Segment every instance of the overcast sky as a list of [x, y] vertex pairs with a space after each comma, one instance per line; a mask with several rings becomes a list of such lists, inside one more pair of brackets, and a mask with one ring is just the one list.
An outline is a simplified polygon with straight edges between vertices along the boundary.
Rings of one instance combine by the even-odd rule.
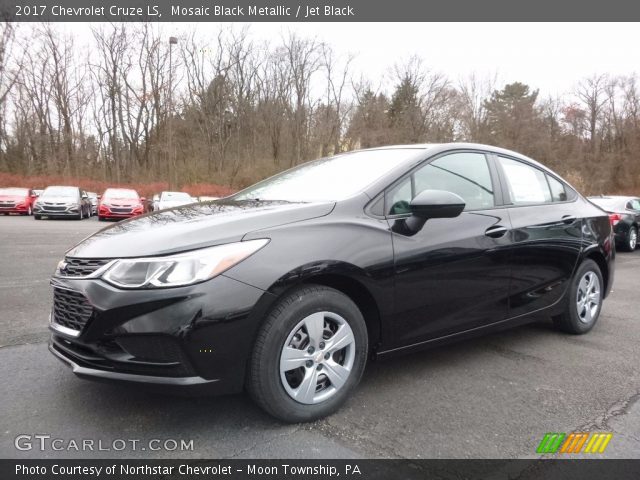
[[[475, 72], [482, 77], [498, 76], [498, 85], [514, 81], [521, 81], [541, 90], [542, 96], [568, 93], [580, 79], [595, 73], [622, 75], [640, 72], [640, 25], [632, 23], [339, 23], [238, 23], [237, 26], [248, 25], [255, 40], [278, 39], [288, 30], [315, 37], [332, 45], [337, 53], [356, 54], [354, 68], [375, 83], [387, 75], [392, 65], [417, 53], [432, 70], [444, 73], [452, 80]], [[184, 23], [163, 24], [168, 34], [176, 35], [193, 30], [193, 25]], [[89, 25], [67, 24], [66, 29], [82, 38], [89, 35]], [[200, 23], [196, 28], [203, 34], [210, 30], [217, 30], [219, 24]]]

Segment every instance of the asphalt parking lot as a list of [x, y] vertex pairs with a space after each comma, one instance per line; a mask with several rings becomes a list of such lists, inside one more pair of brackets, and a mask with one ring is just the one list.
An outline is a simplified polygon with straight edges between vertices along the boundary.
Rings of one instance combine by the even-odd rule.
[[[637, 291], [640, 277], [640, 251], [618, 254], [614, 292], [605, 303], [598, 325], [589, 335], [578, 337], [556, 333], [548, 321], [433, 350], [369, 364], [358, 391], [342, 410], [329, 418], [308, 425], [283, 425], [262, 412], [245, 396], [190, 398], [160, 396], [129, 388], [80, 380], [47, 351], [47, 322], [51, 295], [48, 279], [67, 248], [103, 226], [96, 219], [35, 221], [30, 217], [0, 217], [0, 369], [2, 373], [0, 458], [133, 458], [137, 457], [250, 458], [537, 458], [536, 447], [546, 432], [610, 431], [614, 434], [605, 454], [596, 456], [612, 458], [640, 458], [640, 296]], [[122, 451], [16, 450], [13, 439], [20, 435], [43, 434], [66, 440], [92, 439], [110, 447], [115, 439], [140, 439], [140, 447], [151, 439], [193, 440], [193, 451], [155, 451], [127, 448]]]

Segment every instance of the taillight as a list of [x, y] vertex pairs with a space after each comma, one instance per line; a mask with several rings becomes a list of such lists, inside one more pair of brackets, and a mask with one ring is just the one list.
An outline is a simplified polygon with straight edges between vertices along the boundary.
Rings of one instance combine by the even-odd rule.
[[621, 215], [617, 213], [612, 213], [608, 215], [610, 216], [609, 217], [611, 225], [614, 226], [622, 219], [622, 215]]

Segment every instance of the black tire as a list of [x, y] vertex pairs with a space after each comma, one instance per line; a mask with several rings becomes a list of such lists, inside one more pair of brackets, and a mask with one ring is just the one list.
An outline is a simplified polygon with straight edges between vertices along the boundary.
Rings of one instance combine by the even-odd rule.
[[[586, 259], [578, 268], [572, 280], [566, 295], [565, 304], [565, 311], [552, 319], [558, 329], [564, 332], [576, 335], [584, 334], [590, 331], [596, 324], [602, 309], [604, 289], [604, 284], [601, 272], [599, 266], [592, 260]], [[594, 315], [590, 315], [588, 321], [585, 317], [585, 310], [578, 312], [578, 297], [580, 289], [579, 284], [588, 273], [594, 274], [599, 283], [599, 301], [597, 309]]]
[[638, 230], [634, 225], [629, 228], [625, 242], [621, 246], [621, 250], [628, 252], [634, 251], [637, 245], [637, 240]]
[[34, 214], [34, 219], [37, 220], [41, 220], [41, 215]]
[[105, 217], [102, 216], [98, 216], [98, 221], [100, 221], [101, 222], [106, 220]]
[[[289, 423], [309, 422], [326, 416], [334, 412], [343, 404], [360, 381], [367, 360], [368, 340], [366, 325], [362, 314], [354, 302], [341, 292], [325, 286], [307, 285], [295, 289], [280, 299], [267, 317], [257, 336], [249, 364], [246, 386], [251, 396], [258, 405], [276, 418]], [[293, 399], [285, 389], [280, 371], [280, 357], [286, 341], [301, 320], [316, 312], [332, 312], [342, 317], [350, 327], [355, 341], [355, 351], [353, 359], [353, 365], [345, 383], [328, 398], [315, 404], [301, 403]]]

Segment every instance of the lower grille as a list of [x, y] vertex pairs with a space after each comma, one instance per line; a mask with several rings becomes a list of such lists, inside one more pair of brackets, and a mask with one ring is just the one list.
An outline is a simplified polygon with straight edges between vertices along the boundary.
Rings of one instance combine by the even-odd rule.
[[132, 212], [132, 209], [130, 208], [118, 208], [112, 207], [110, 209], [112, 213], [121, 214], [128, 214]]
[[0, 208], [14, 208], [16, 204], [13, 202], [1, 202], [0, 204]]
[[53, 316], [54, 323], [67, 328], [77, 331], [83, 330], [93, 313], [93, 308], [82, 294], [78, 292], [54, 287]]
[[67, 210], [67, 207], [63, 206], [53, 206], [45, 205], [41, 208], [46, 211], [58, 212], [62, 212]]
[[110, 261], [109, 259], [89, 259], [73, 258], [67, 257], [65, 260], [66, 266], [59, 272], [61, 276], [70, 277], [82, 277], [90, 275]]

